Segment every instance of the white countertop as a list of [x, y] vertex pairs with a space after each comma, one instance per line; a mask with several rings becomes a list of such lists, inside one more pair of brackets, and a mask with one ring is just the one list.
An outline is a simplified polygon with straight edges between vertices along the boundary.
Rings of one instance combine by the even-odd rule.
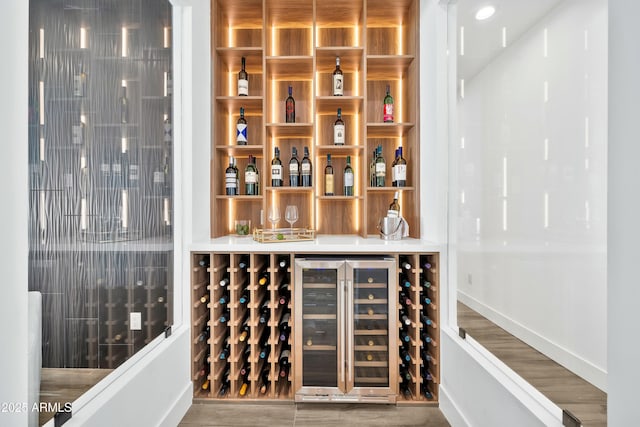
[[357, 253], [361, 254], [370, 253], [374, 254], [411, 252], [443, 252], [444, 244], [413, 238], [405, 238], [401, 240], [389, 241], [383, 240], [378, 237], [369, 237], [365, 238], [355, 235], [317, 235], [314, 241], [292, 242], [262, 243], [254, 241], [252, 236], [229, 236], [195, 241], [190, 246], [191, 251], [198, 252], [207, 252], [211, 251], [230, 252], [264, 253], [277, 252], [338, 254], [347, 253]]

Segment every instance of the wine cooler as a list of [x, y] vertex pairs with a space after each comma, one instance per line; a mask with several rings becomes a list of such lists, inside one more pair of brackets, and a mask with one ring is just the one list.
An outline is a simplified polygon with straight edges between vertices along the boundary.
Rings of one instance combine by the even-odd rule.
[[398, 348], [396, 262], [394, 258], [379, 258], [339, 259], [297, 258], [295, 262], [296, 304], [295, 321], [295, 400], [299, 402], [362, 402], [395, 403], [398, 387]]

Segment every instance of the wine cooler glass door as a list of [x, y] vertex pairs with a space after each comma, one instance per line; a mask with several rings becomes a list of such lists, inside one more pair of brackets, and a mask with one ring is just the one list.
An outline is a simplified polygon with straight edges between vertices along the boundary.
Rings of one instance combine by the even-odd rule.
[[350, 394], [375, 397], [396, 395], [397, 345], [396, 299], [395, 260], [385, 260], [371, 261], [347, 261], [347, 323], [351, 329], [347, 334], [347, 388]]
[[345, 353], [344, 345], [344, 323], [342, 319], [344, 311], [344, 261], [322, 260], [324, 261], [296, 260], [296, 339], [296, 380], [297, 400], [328, 400], [333, 396], [345, 394], [345, 371], [343, 362]]

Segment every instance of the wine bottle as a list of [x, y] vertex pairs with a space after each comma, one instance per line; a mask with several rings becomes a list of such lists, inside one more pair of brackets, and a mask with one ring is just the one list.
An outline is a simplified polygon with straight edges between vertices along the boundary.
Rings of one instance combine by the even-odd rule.
[[201, 333], [198, 338], [198, 341], [201, 342], [205, 341], [209, 338], [210, 334], [210, 326], [207, 322], [202, 329], [201, 332]]
[[274, 187], [279, 187], [283, 186], [283, 176], [282, 163], [280, 159], [280, 151], [278, 147], [274, 147], [274, 156], [271, 162], [271, 185]]
[[262, 359], [267, 359], [268, 355], [269, 355], [271, 350], [271, 346], [268, 341], [268, 333], [266, 333], [262, 336], [267, 338], [263, 340], [259, 346], [260, 348], [259, 358]]
[[209, 255], [205, 255], [198, 261], [198, 265], [203, 268], [209, 268], [210, 264], [210, 259]]
[[409, 279], [404, 275], [402, 275], [400, 280], [401, 284], [401, 287], [405, 288], [409, 288], [411, 287], [411, 283]]
[[386, 95], [383, 102], [383, 121], [386, 123], [393, 123], [394, 119], [394, 102], [393, 98], [390, 93], [390, 87], [388, 84], [386, 87]]
[[225, 396], [228, 392], [230, 388], [230, 381], [229, 377], [230, 373], [230, 368], [228, 364], [227, 368], [222, 377], [222, 384], [217, 396], [221, 397]]
[[402, 347], [400, 349], [400, 353], [401, 359], [405, 361], [405, 362], [409, 362], [411, 361], [411, 357], [409, 353], [406, 348]]
[[403, 156], [403, 149], [400, 145], [397, 150], [397, 155], [395, 169], [396, 187], [405, 187], [407, 183], [407, 163]]
[[289, 256], [285, 256], [287, 255], [279, 257], [278, 263], [279, 269], [285, 270], [289, 265]]
[[230, 319], [230, 311], [228, 308], [220, 317], [219, 319], [220, 323], [225, 323], [229, 321]]
[[[400, 216], [400, 206], [398, 202], [399, 194], [400, 193], [396, 191], [394, 194], [394, 198], [388, 209], [387, 216], [396, 218]], [[411, 267], [410, 265], [409, 263], [409, 267]]]
[[427, 296], [426, 296], [421, 293], [420, 297], [420, 301], [423, 305], [427, 306], [431, 304], [432, 303], [431, 299]]
[[425, 344], [429, 344], [432, 343], [432, 339], [427, 333], [423, 331], [421, 334], [421, 338], [422, 340]]
[[312, 163], [309, 157], [309, 149], [305, 145], [304, 150], [304, 156], [301, 162], [301, 179], [303, 187], [312, 187]]
[[288, 375], [289, 370], [290, 366], [289, 357], [290, 359], [290, 351], [288, 348], [284, 348], [279, 357], [279, 376], [282, 378], [286, 378]]
[[210, 295], [208, 292], [200, 297], [200, 301], [202, 304], [206, 304], [210, 299]]
[[240, 193], [240, 175], [239, 170], [236, 163], [236, 158], [232, 156], [230, 156], [230, 158], [233, 162], [233, 167], [235, 171], [236, 179], [236, 195], [239, 195]]
[[424, 280], [422, 284], [422, 287], [426, 289], [426, 288], [430, 288], [431, 286], [431, 282], [427, 281], [429, 280]]
[[245, 287], [239, 299], [239, 303], [242, 305], [244, 305], [248, 303], [250, 299], [250, 292], [247, 285], [247, 287]]
[[237, 188], [238, 181], [237, 170], [234, 166], [234, 160], [233, 156], [230, 156], [229, 165], [225, 171], [225, 187], [226, 195], [233, 196], [238, 194], [238, 186]]
[[249, 83], [248, 82], [248, 74], [246, 71], [246, 61], [245, 57], [242, 57], [241, 62], [241, 69], [238, 74], [238, 96], [248, 96]]
[[333, 96], [343, 96], [343, 73], [340, 67], [340, 58], [336, 56], [336, 67], [334, 71], [332, 76], [333, 86]]
[[265, 298], [265, 299], [261, 306], [260, 310], [259, 323], [263, 324], [267, 323], [270, 316], [269, 298]]
[[345, 124], [342, 118], [341, 108], [337, 108], [337, 117], [334, 123], [333, 127], [334, 133], [333, 131], [334, 137], [334, 145], [345, 145]]
[[236, 145], [248, 145], [248, 131], [247, 122], [245, 118], [245, 111], [242, 106], [240, 109], [240, 115], [236, 123]]
[[400, 384], [400, 390], [406, 400], [412, 400], [412, 393], [410, 389], [409, 382], [407, 381], [402, 381]]
[[206, 379], [201, 386], [202, 391], [203, 390], [207, 390], [209, 389], [210, 381], [209, 379]]
[[288, 90], [288, 96], [285, 102], [285, 123], [295, 123], [295, 101], [292, 95], [292, 87], [293, 86], [289, 85]]
[[73, 95], [76, 97], [84, 97], [86, 93], [86, 84], [87, 76], [85, 72], [82, 64], [80, 64], [79, 69], [77, 74], [74, 74], [73, 81]]
[[324, 171], [324, 184], [325, 182], [324, 191], [324, 196], [334, 196], [334, 174], [333, 167], [331, 163], [331, 155], [327, 153], [327, 164]]
[[225, 305], [229, 303], [230, 301], [230, 294], [228, 290], [220, 297], [219, 301], [220, 305]]
[[121, 86], [121, 95], [119, 100], [120, 104], [120, 120], [123, 125], [129, 123], [129, 108], [127, 95], [126, 90], [126, 86]]
[[408, 331], [405, 330], [407, 329], [401, 328], [400, 331], [400, 337], [401, 341], [403, 341], [407, 343], [410, 343], [411, 341], [410, 334], [409, 336]]
[[279, 305], [283, 305], [284, 306], [288, 303], [290, 296], [290, 294], [289, 283], [288, 283], [284, 281], [279, 285], [278, 289]]
[[226, 286], [230, 283], [230, 279], [228, 275], [226, 275], [219, 281], [219, 285], [222, 287], [224, 287]]
[[239, 260], [238, 264], [238, 268], [241, 270], [245, 270], [248, 269], [249, 265], [250, 265], [249, 256], [247, 255], [242, 255]]
[[269, 368], [266, 363], [260, 374], [261, 381], [262, 383], [260, 387], [260, 394], [266, 394], [268, 390], [269, 386], [269, 376], [270, 368]]
[[268, 286], [270, 282], [270, 276], [268, 272], [266, 271], [261, 272], [258, 279], [258, 284], [261, 286]]
[[392, 186], [395, 187], [397, 186], [396, 170], [398, 158], [398, 149], [396, 149], [395, 152], [394, 160], [392, 163], [391, 169], [392, 175]]
[[383, 156], [382, 151], [382, 146], [379, 145], [377, 149], [374, 168], [375, 172], [375, 187], [385, 187], [386, 167], [386, 162]]
[[347, 162], [344, 171], [343, 181], [344, 183], [344, 196], [354, 196], [354, 173], [351, 164], [351, 160], [350, 156], [347, 156], [346, 161]]
[[289, 163], [289, 185], [292, 187], [298, 187], [300, 184], [300, 165], [297, 156], [297, 151], [296, 147], [292, 147], [292, 156]]
[[421, 316], [421, 320], [423, 324], [423, 325], [427, 326], [431, 326], [433, 324], [432, 320], [428, 317], [426, 315], [422, 314]]
[[229, 341], [229, 336], [227, 336], [223, 344], [222, 350], [221, 351], [218, 357], [219, 357], [220, 360], [227, 360], [230, 354], [231, 348]]
[[428, 388], [428, 384], [424, 382], [422, 383], [421, 384], [421, 391], [425, 398], [430, 400], [433, 399], [433, 395], [429, 389]]
[[406, 311], [404, 309], [400, 309], [399, 312], [400, 319], [403, 324], [407, 326], [410, 326], [412, 322]]
[[412, 304], [412, 302], [408, 295], [403, 291], [401, 291], [399, 295], [399, 302], [403, 305], [405, 309], [408, 309]]
[[199, 377], [205, 377], [209, 375], [210, 371], [210, 363], [207, 362], [205, 358], [203, 365], [199, 371], [198, 374]]
[[369, 172], [370, 184], [369, 182], [370, 187], [375, 187], [376, 185], [375, 165], [375, 161], [377, 156], [377, 148], [373, 150], [372, 158], [370, 164]]
[[245, 189], [246, 195], [259, 195], [259, 183], [258, 170], [255, 163], [255, 158], [253, 155], [249, 155], [249, 161], [245, 169]]
[[404, 363], [400, 365], [400, 376], [403, 380], [404, 381], [410, 382], [412, 380], [412, 376], [408, 369], [408, 368]]
[[[410, 262], [406, 259], [401, 259], [400, 263], [402, 268], [407, 271], [411, 271], [412, 270], [412, 266]], [[397, 202], [397, 198], [393, 200]], [[396, 194], [398, 194], [397, 191]], [[399, 208], [398, 209], [399, 211]]]

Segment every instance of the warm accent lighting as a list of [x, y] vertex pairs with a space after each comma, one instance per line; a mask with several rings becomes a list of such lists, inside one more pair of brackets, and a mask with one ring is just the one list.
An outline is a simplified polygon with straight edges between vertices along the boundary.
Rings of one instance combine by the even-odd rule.
[[87, 202], [86, 198], [82, 198], [81, 200], [80, 213], [80, 226], [81, 230], [86, 230], [87, 228]]
[[128, 43], [128, 35], [126, 27], [122, 27], [122, 47], [121, 56], [123, 57], [127, 57], [128, 55], [128, 51], [127, 47]]
[[128, 149], [128, 141], [126, 137], [122, 137], [121, 140], [121, 153], [127, 153]]
[[128, 192], [125, 188], [122, 191], [122, 210], [121, 214], [122, 226], [124, 229], [128, 228], [128, 209], [129, 211], [128, 202]]
[[170, 48], [170, 42], [171, 38], [170, 27], [164, 27], [163, 30], [163, 47], [166, 48]]
[[44, 57], [44, 29], [42, 28], [40, 28], [39, 33], [39, 58], [43, 59]]
[[86, 28], [82, 27], [80, 29], [80, 48], [82, 49], [86, 49], [87, 47], [87, 35]]
[[481, 8], [476, 12], [475, 19], [478, 20], [485, 20], [489, 18], [495, 14], [495, 7], [489, 5]]

